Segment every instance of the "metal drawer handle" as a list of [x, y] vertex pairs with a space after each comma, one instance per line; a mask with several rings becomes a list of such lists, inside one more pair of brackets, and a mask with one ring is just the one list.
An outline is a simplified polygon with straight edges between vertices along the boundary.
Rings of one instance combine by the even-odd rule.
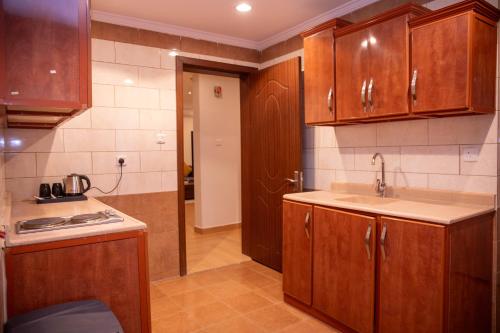
[[333, 90], [331, 87], [328, 94], [328, 108], [331, 113], [333, 110]]
[[373, 78], [371, 78], [368, 87], [368, 100], [370, 107], [370, 111], [373, 111], [373, 101], [372, 94], [374, 86], [374, 82]]
[[368, 260], [371, 260], [370, 242], [371, 236], [372, 228], [371, 224], [369, 224], [366, 232], [364, 241], [365, 247], [367, 252]]
[[11, 91], [10, 94], [14, 96], [19, 95], [19, 91]]
[[310, 214], [309, 210], [306, 214], [304, 223], [304, 227], [307, 238], [310, 239], [310, 234], [309, 230], [310, 224]]
[[381, 234], [380, 242], [382, 258], [385, 262], [386, 259], [385, 244], [387, 233], [387, 225], [385, 224], [384, 223], [383, 228]]
[[417, 103], [416, 102], [417, 97], [416, 92], [417, 74], [418, 74], [417, 70], [414, 70], [411, 82], [411, 95], [413, 104]]
[[366, 112], [366, 80], [364, 80], [362, 85], [361, 92], [361, 101], [363, 108], [363, 112]]

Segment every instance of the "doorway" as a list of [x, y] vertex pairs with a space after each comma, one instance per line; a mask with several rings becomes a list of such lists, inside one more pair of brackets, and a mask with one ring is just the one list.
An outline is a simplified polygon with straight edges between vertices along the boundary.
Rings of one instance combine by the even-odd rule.
[[214, 74], [205, 74], [183, 71], [184, 143], [184, 176], [187, 273], [193, 273], [241, 263], [251, 259], [242, 253], [241, 236], [241, 168], [240, 94], [239, 78]]
[[[186, 215], [184, 179], [184, 72], [232, 77], [239, 80], [240, 101], [241, 147], [241, 212], [242, 220], [241, 249], [242, 253], [263, 264], [281, 272], [281, 251], [282, 241], [281, 226], [282, 196], [286, 193], [293, 192], [296, 188], [285, 179], [293, 177], [294, 171], [301, 171], [301, 136], [300, 87], [299, 75], [300, 69], [300, 59], [296, 58], [260, 71], [255, 68], [182, 57], [176, 58], [177, 118], [178, 194], [180, 272], [182, 276], [188, 273], [186, 243]], [[195, 157], [194, 166], [195, 171], [197, 163]], [[196, 139], [193, 150], [196, 151]]]

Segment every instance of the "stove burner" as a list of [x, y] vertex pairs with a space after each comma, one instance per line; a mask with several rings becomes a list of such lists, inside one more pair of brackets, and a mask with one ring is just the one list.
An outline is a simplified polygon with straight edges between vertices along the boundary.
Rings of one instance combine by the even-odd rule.
[[78, 215], [71, 217], [70, 221], [69, 222], [73, 224], [85, 223], [90, 221], [94, 221], [102, 218], [104, 216], [103, 215], [98, 213], [96, 214], [84, 214]]
[[38, 229], [51, 228], [55, 226], [64, 224], [66, 221], [66, 219], [58, 217], [54, 217], [50, 218], [40, 218], [27, 221], [23, 223], [23, 228], [26, 229], [31, 230]]

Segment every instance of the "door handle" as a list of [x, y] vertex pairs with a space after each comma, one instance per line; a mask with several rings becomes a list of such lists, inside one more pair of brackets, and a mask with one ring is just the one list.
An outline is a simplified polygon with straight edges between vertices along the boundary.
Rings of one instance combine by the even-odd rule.
[[416, 69], [413, 72], [413, 74], [411, 82], [411, 95], [413, 104], [416, 104], [417, 94], [416, 96], [416, 91], [417, 75], [418, 73]]
[[309, 210], [306, 214], [304, 224], [305, 233], [307, 238], [310, 239], [310, 230], [309, 232], [310, 224], [310, 214]]
[[363, 112], [366, 112], [366, 80], [364, 80], [362, 84], [361, 93], [361, 101], [363, 108]]
[[328, 100], [328, 108], [330, 112], [333, 112], [333, 90], [331, 87], [328, 94], [327, 102]]
[[290, 182], [288, 183], [293, 184], [298, 192], [302, 192], [303, 190], [303, 172], [295, 171], [294, 172], [294, 178], [285, 178], [285, 181]]
[[371, 78], [368, 87], [368, 101], [370, 105], [370, 111], [373, 111], [373, 101], [372, 94], [374, 86], [374, 82], [373, 78]]
[[371, 224], [369, 224], [367, 230], [365, 234], [365, 238], [364, 241], [365, 247], [367, 252], [368, 260], [371, 260], [370, 242], [371, 236], [372, 228]]
[[385, 244], [387, 233], [387, 225], [385, 224], [384, 223], [383, 228], [381, 234], [380, 242], [382, 258], [385, 262], [386, 259]]

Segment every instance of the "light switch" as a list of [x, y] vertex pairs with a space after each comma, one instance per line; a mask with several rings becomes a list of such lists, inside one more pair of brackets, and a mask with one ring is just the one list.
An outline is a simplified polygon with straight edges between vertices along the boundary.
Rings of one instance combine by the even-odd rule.
[[164, 133], [157, 133], [156, 135], [157, 139], [156, 143], [159, 144], [165, 144], [166, 142], [166, 134]]
[[465, 147], [466, 148], [463, 148], [462, 157], [464, 162], [477, 162], [479, 157], [479, 151], [480, 153], [479, 147]]
[[223, 140], [219, 138], [215, 140], [215, 143], [217, 147], [223, 146]]

